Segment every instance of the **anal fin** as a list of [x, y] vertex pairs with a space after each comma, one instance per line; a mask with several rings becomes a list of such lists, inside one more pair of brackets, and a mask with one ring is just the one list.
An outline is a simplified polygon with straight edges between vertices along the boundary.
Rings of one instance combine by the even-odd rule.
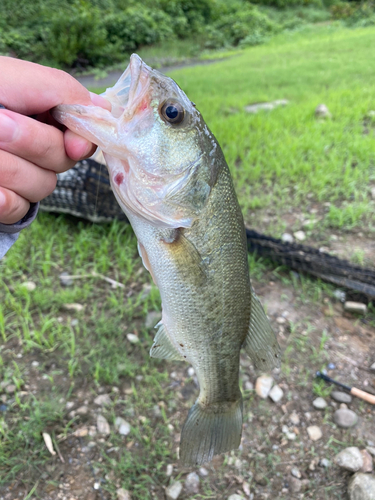
[[166, 359], [171, 360], [184, 360], [186, 361], [183, 357], [177, 350], [171, 341], [165, 328], [162, 322], [159, 322], [155, 328], [159, 327], [155, 337], [154, 342], [150, 350], [150, 356], [154, 358]]
[[251, 290], [251, 310], [249, 330], [243, 347], [257, 369], [264, 370], [268, 370], [280, 365], [280, 349], [275, 334], [260, 302], [252, 287]]

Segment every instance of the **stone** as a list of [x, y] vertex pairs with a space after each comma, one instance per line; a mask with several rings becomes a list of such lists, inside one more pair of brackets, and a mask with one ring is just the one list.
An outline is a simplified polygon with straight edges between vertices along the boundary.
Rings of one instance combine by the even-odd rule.
[[14, 384], [10, 384], [6, 386], [5, 390], [7, 393], [12, 394], [16, 391], [16, 385]]
[[291, 477], [289, 481], [289, 488], [292, 493], [296, 493], [300, 492], [302, 488], [302, 484], [300, 480], [299, 479], [295, 477]]
[[375, 457], [375, 447], [369, 446], [367, 446], [366, 450], [374, 457]]
[[193, 472], [192, 472], [187, 475], [185, 482], [185, 488], [188, 494], [197, 494], [199, 491], [200, 483], [200, 479], [197, 473]]
[[273, 383], [274, 382], [272, 377], [268, 375], [262, 375], [256, 380], [255, 389], [256, 392], [258, 396], [264, 399], [266, 399], [268, 396], [272, 387]]
[[35, 368], [39, 366], [39, 362], [35, 360], [33, 362], [32, 360], [31, 366]]
[[349, 428], [355, 426], [358, 421], [358, 417], [352, 410], [346, 409], [339, 409], [335, 411], [334, 416], [334, 420], [336, 424], [340, 427], [345, 428]]
[[345, 311], [349, 312], [363, 315], [367, 314], [367, 305], [363, 303], [351, 301], [347, 301], [344, 303], [344, 307]]
[[199, 471], [199, 475], [203, 477], [207, 477], [209, 474], [209, 472], [206, 468], [202, 467], [200, 467], [198, 473]]
[[285, 243], [293, 243], [294, 241], [294, 239], [292, 235], [288, 233], [283, 233], [281, 237], [282, 242]]
[[161, 317], [161, 313], [158, 311], [150, 311], [147, 315], [145, 322], [145, 327], [148, 329], [155, 327], [156, 324], [160, 321]]
[[331, 118], [332, 116], [328, 108], [325, 104], [319, 104], [315, 109], [315, 117], [318, 118]]
[[130, 433], [131, 427], [129, 423], [122, 418], [120, 417], [116, 417], [115, 422], [115, 427], [117, 431], [118, 431], [120, 435], [124, 435], [125, 436], [129, 434]]
[[103, 415], [99, 414], [97, 417], [97, 429], [99, 433], [105, 435], [109, 435], [110, 433], [110, 427], [108, 422], [106, 419]]
[[88, 412], [88, 407], [85, 405], [84, 405], [80, 407], [76, 410], [76, 414], [81, 415], [86, 415]]
[[68, 303], [63, 305], [63, 309], [70, 311], [80, 312], [84, 309], [84, 305], [77, 303]]
[[331, 462], [326, 458], [322, 458], [319, 462], [319, 465], [322, 467], [327, 468], [331, 466]]
[[167, 477], [171, 477], [173, 473], [173, 464], [168, 464], [166, 470], [166, 475]]
[[274, 385], [270, 392], [269, 391], [269, 396], [272, 400], [275, 403], [279, 402], [282, 398], [284, 394], [282, 389], [277, 385]]
[[26, 290], [30, 292], [34, 291], [36, 289], [36, 285], [35, 282], [31, 281], [25, 281], [19, 286]]
[[373, 471], [373, 460], [370, 454], [367, 450], [361, 450], [361, 454], [363, 459], [363, 464], [360, 470], [360, 472], [367, 473], [369, 473]]
[[94, 403], [97, 405], [101, 406], [110, 405], [111, 403], [110, 395], [108, 394], [101, 394], [94, 399]]
[[70, 273], [66, 272], [64, 272], [60, 274], [59, 278], [60, 280], [60, 284], [65, 287], [73, 286], [74, 282], [72, 278], [70, 278]]
[[348, 447], [340, 452], [335, 456], [334, 461], [338, 466], [352, 472], [356, 472], [360, 470], [363, 465], [363, 459], [362, 455], [360, 451], [357, 447]]
[[263, 102], [255, 103], [248, 105], [244, 107], [244, 110], [249, 113], [255, 114], [262, 110], [266, 111], [270, 111], [276, 108], [276, 107], [288, 105], [289, 101], [285, 99], [279, 99], [269, 102]]
[[134, 344], [139, 342], [139, 337], [136, 335], [132, 333], [128, 333], [130, 334], [127, 334], [127, 338], [129, 341], [130, 342]]
[[348, 492], [350, 500], [375, 500], [375, 477], [371, 475], [360, 473], [355, 473], [348, 485]]
[[189, 367], [187, 371], [189, 377], [193, 377], [195, 375], [195, 371], [193, 367]]
[[229, 496], [227, 500], [245, 500], [243, 496], [238, 494], [233, 494]]
[[117, 500], [131, 500], [131, 496], [129, 491], [124, 489], [125, 488], [120, 488], [116, 490], [117, 496]]
[[300, 230], [294, 233], [294, 235], [295, 239], [299, 241], [304, 241], [306, 239], [306, 235], [304, 231]]
[[291, 470], [291, 472], [292, 476], [293, 476], [299, 479], [302, 477], [301, 473], [298, 468], [294, 467]]
[[289, 418], [290, 422], [294, 425], [299, 425], [300, 423], [300, 419], [299, 415], [295, 412], [292, 412]]
[[309, 436], [309, 437], [312, 441], [316, 441], [322, 438], [323, 435], [321, 429], [317, 426], [314, 425], [312, 426], [307, 427], [307, 432]]
[[318, 397], [312, 403], [315, 409], [323, 410], [324, 409], [327, 407], [327, 403], [326, 402], [322, 397]]
[[180, 495], [182, 491], [182, 486], [181, 482], [177, 481], [172, 484], [166, 488], [165, 492], [167, 500], [177, 500], [177, 499]]
[[341, 302], [345, 302], [346, 298], [346, 292], [338, 289], [334, 291], [333, 294], [334, 297]]
[[254, 386], [252, 382], [248, 381], [246, 381], [244, 386], [245, 390], [251, 391], [254, 390]]

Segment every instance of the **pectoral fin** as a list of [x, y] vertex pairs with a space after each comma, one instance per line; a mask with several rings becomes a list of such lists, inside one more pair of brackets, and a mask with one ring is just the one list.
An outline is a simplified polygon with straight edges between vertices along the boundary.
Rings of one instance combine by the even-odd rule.
[[264, 370], [272, 369], [280, 364], [280, 348], [269, 321], [259, 300], [253, 289], [251, 289], [251, 312], [249, 330], [243, 347], [257, 369]]
[[159, 327], [155, 337], [154, 342], [150, 350], [150, 356], [156, 358], [172, 360], [184, 360], [183, 356], [179, 353], [171, 341], [163, 324], [160, 321], [155, 327]]

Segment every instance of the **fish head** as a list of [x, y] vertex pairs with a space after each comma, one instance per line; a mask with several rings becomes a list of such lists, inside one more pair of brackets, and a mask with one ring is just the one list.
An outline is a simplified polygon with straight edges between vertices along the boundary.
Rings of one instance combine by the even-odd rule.
[[78, 134], [98, 145], [103, 150], [109, 170], [112, 188], [118, 201], [125, 212], [131, 212], [161, 227], [190, 227], [199, 215], [206, 204], [212, 188], [216, 180], [218, 167], [215, 159], [220, 148], [198, 110], [174, 80], [149, 67], [134, 53], [127, 68], [115, 85], [102, 94], [112, 105], [111, 111], [95, 106], [67, 105], [56, 106], [53, 113], [56, 119]]

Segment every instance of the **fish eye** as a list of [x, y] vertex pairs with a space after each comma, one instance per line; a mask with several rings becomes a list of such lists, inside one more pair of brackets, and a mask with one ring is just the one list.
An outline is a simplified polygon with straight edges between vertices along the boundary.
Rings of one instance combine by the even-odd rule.
[[178, 124], [182, 122], [184, 118], [185, 114], [185, 110], [179, 102], [173, 101], [166, 101], [163, 105], [161, 109], [161, 114], [163, 119], [172, 124]]

